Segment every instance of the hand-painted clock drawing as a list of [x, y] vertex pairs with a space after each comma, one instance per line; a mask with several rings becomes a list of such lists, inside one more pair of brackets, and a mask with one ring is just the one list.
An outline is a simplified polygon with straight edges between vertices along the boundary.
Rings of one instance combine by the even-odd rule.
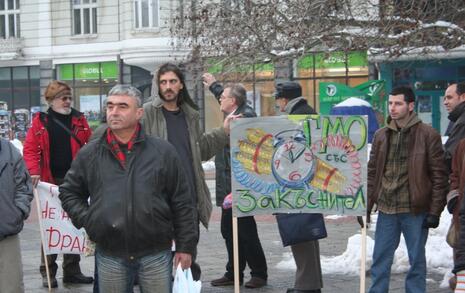
[[305, 188], [312, 179], [315, 173], [316, 165], [313, 154], [309, 146], [307, 145], [305, 137], [301, 130], [286, 130], [279, 133], [274, 136], [274, 145], [275, 149], [272, 158], [272, 172], [276, 180], [283, 186], [293, 188]]

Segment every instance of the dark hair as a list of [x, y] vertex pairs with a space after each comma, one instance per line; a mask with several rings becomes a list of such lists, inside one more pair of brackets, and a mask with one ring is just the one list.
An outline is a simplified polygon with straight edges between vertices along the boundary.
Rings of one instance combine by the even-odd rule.
[[181, 70], [178, 66], [172, 63], [166, 63], [161, 65], [157, 72], [156, 78], [157, 82], [158, 90], [159, 97], [163, 100], [165, 100], [161, 93], [159, 84], [161, 75], [163, 75], [169, 72], [173, 72], [179, 79], [183, 87], [180, 91], [177, 100], [177, 105], [179, 106], [186, 103], [196, 110], [199, 110], [198, 106], [194, 103], [189, 94], [185, 83], [185, 79], [184, 75]]
[[415, 95], [413, 91], [410, 87], [404, 86], [399, 86], [397, 87], [396, 87], [391, 90], [390, 95], [404, 95], [404, 98], [405, 102], [410, 103], [415, 102]]
[[463, 94], [465, 94], [465, 82], [459, 82], [458, 84], [457, 82], [456, 91], [457, 95], [459, 95], [459, 96]]
[[230, 90], [230, 94], [236, 101], [236, 105], [239, 107], [246, 103], [247, 96], [246, 90], [242, 84], [236, 83], [229, 83], [224, 86], [224, 89], [228, 88], [232, 89]]

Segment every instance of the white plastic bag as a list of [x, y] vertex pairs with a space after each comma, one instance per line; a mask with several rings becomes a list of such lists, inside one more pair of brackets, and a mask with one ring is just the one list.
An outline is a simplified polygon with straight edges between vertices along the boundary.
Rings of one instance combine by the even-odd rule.
[[172, 293], [200, 293], [201, 291], [201, 281], [194, 281], [192, 275], [191, 269], [190, 268], [186, 270], [183, 271], [180, 264], [179, 264], [176, 270], [176, 272], [173, 284], [173, 288]]

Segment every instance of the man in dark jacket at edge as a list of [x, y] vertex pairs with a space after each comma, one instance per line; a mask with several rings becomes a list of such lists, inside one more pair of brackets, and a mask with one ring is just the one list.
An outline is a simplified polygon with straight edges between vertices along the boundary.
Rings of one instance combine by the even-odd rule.
[[[448, 86], [444, 94], [443, 103], [446, 109], [449, 114], [448, 118], [450, 121], [445, 134], [448, 138], [444, 146], [446, 163], [448, 168], [449, 176], [452, 176], [453, 171], [452, 168], [452, 162], [454, 155], [460, 140], [465, 139], [465, 82], [461, 82], [459, 83], [453, 83]], [[459, 198], [463, 198], [459, 194], [457, 189], [452, 187], [452, 183], [450, 182], [450, 190], [447, 196], [447, 206], [448, 210], [453, 216], [452, 221], [455, 221], [458, 225], [459, 204], [457, 204]], [[452, 290], [455, 288], [455, 276], [450, 278], [449, 283]], [[454, 256], [455, 254], [455, 248], [454, 250]]]
[[404, 236], [408, 252], [410, 267], [406, 277], [405, 292], [409, 293], [418, 292], [426, 292], [426, 264], [425, 249], [429, 228], [436, 228], [439, 224], [439, 219], [446, 202], [447, 182], [447, 172], [440, 134], [430, 126], [423, 123], [414, 112], [415, 94], [411, 88], [403, 86], [392, 89], [389, 98], [389, 115], [386, 126], [376, 132], [374, 137], [368, 165], [367, 187], [368, 191], [367, 222], [376, 203], [378, 211], [371, 273], [372, 283], [369, 292], [389, 292], [389, 282], [394, 253], [398, 246], [401, 234]]
[[446, 89], [443, 101], [444, 106], [445, 106], [448, 113], [449, 113], [448, 118], [450, 121], [447, 129], [444, 136], [448, 136], [447, 141], [444, 146], [445, 150], [445, 156], [448, 169], [449, 173], [451, 172], [451, 165], [452, 157], [454, 153], [456, 147], [461, 139], [465, 138], [465, 82], [458, 83], [453, 83]]
[[[232, 220], [232, 209], [223, 207], [224, 198], [231, 193], [230, 147], [226, 146], [221, 152], [217, 153], [215, 157], [216, 177], [216, 205], [222, 207], [221, 228], [221, 233], [225, 241], [228, 254], [228, 260], [226, 266], [226, 272], [223, 277], [211, 281], [211, 286], [230, 286], [234, 285], [234, 268]], [[265, 286], [267, 282], [267, 267], [265, 255], [258, 236], [257, 226], [253, 216], [238, 218], [239, 252], [239, 273], [240, 283], [243, 284], [244, 270], [247, 263], [251, 271], [251, 279], [245, 283], [245, 287], [250, 288], [259, 288]], [[204, 84], [208, 87], [220, 104], [220, 110], [226, 115], [242, 115], [242, 117], [256, 117], [254, 110], [247, 105], [246, 89], [240, 84], [226, 84], [224, 88], [210, 73], [203, 74]]]
[[177, 154], [169, 143], [157, 138], [146, 136], [139, 122], [143, 114], [140, 91], [131, 86], [117, 85], [110, 90], [106, 104], [108, 129], [100, 138], [89, 143], [78, 154], [60, 187], [60, 198], [63, 207], [76, 227], [84, 227], [89, 236], [96, 244], [96, 258], [99, 275], [99, 288], [101, 292], [132, 292], [134, 278], [138, 275], [141, 291], [171, 293], [173, 259], [171, 251], [172, 239], [175, 239], [176, 251], [174, 258], [175, 266], [179, 264], [185, 269], [190, 267], [192, 254], [198, 241], [197, 215], [187, 182], [185, 173]]
[[[453, 246], [454, 256], [454, 267], [453, 272], [455, 275], [449, 279], [449, 286], [452, 290], [457, 289], [455, 292], [461, 292], [465, 291], [465, 201], [462, 200], [465, 188], [465, 139], [462, 139], [457, 146], [454, 154], [452, 158], [452, 172], [449, 177], [450, 185], [448, 197], [453, 196], [455, 199], [455, 208], [452, 221], [454, 222], [455, 228], [455, 233], [452, 233], [455, 241]], [[449, 200], [448, 204], [449, 212], [450, 210], [449, 205], [451, 201]]]
[[[314, 240], [292, 245], [291, 248], [296, 265], [295, 287], [287, 290], [287, 293], [316, 293], [320, 292], [323, 285], [320, 258], [319, 244], [318, 240]], [[287, 81], [289, 82], [277, 83], [276, 88], [275, 98], [280, 111], [289, 115], [306, 114], [317, 114], [315, 110], [310, 106], [302, 95], [302, 90], [299, 83]], [[279, 216], [276, 220], [279, 221]], [[294, 217], [299, 215], [293, 215]]]

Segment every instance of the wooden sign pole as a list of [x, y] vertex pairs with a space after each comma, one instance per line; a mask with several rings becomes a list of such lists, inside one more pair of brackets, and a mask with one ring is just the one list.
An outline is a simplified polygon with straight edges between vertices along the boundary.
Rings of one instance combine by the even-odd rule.
[[33, 190], [34, 198], [35, 198], [38, 216], [40, 233], [41, 239], [41, 244], [42, 252], [45, 264], [46, 272], [47, 279], [49, 292], [51, 292], [51, 284], [49, 268], [48, 261], [45, 249], [45, 242], [43, 236], [43, 230], [41, 216], [40, 200], [39, 198], [37, 189], [34, 186]]
[[363, 224], [361, 236], [361, 254], [360, 275], [360, 293], [365, 293], [366, 272], [366, 246], [367, 230], [367, 226], [366, 217], [364, 216], [362, 218], [363, 220]]

